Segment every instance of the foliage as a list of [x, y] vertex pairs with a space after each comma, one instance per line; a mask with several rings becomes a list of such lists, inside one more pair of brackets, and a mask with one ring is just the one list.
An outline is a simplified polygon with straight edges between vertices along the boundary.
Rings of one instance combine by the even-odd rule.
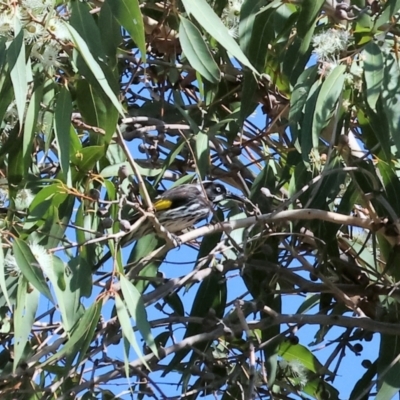
[[[391, 399], [400, 389], [399, 242], [400, 188], [400, 97], [398, 0], [343, 1], [223, 0], [91, 0], [87, 1], [17, 0], [0, 4], [0, 170], [1, 174], [0, 329], [0, 392], [3, 399], [176, 398], [176, 383], [184, 399], [205, 396], [227, 399], [294, 398], [337, 399], [350, 394], [350, 399]], [[181, 233], [178, 244], [167, 234], [149, 235], [124, 248], [124, 237], [136, 228], [129, 222], [135, 212], [155, 221], [151, 204], [158, 192], [179, 184], [214, 178], [245, 199], [241, 205], [229, 201], [215, 211], [212, 224]], [[352, 353], [360, 355], [370, 343], [380, 343], [375, 360], [364, 360], [346, 393], [337, 383], [342, 369], [350, 366]], [[314, 354], [315, 346], [326, 348], [325, 358]]]

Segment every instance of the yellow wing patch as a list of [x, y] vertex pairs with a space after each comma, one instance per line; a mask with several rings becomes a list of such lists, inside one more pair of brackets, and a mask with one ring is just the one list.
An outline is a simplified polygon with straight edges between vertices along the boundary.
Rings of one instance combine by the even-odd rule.
[[167, 210], [171, 208], [172, 203], [173, 202], [167, 199], [160, 199], [154, 203], [154, 207], [156, 211], [158, 211]]

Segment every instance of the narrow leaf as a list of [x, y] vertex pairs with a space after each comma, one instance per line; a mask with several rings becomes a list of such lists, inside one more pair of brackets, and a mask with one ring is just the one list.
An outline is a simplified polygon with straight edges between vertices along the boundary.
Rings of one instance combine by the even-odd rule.
[[123, 301], [118, 294], [115, 298], [116, 309], [119, 321], [121, 325], [123, 335], [129, 342], [138, 356], [146, 366], [149, 370], [150, 369], [143, 357], [143, 355], [137, 342], [133, 329], [131, 325], [130, 318], [127, 310]]
[[28, 282], [34, 286], [37, 290], [45, 296], [53, 303], [54, 303], [51, 293], [48, 287], [42, 271], [36, 259], [27, 243], [19, 239], [17, 237], [13, 243], [13, 252], [16, 259], [18, 265], [22, 273]]
[[107, 0], [107, 3], [110, 7], [113, 14], [119, 23], [127, 30], [131, 37], [134, 42], [139, 49], [142, 55], [142, 59], [145, 63], [146, 59], [146, 47], [145, 42], [144, 27], [142, 15], [140, 9], [138, 0]]
[[388, 55], [387, 58], [385, 67], [383, 84], [382, 89], [382, 99], [383, 111], [386, 116], [390, 134], [397, 148], [397, 151], [400, 151], [400, 137], [399, 133], [400, 129], [400, 111], [399, 107], [400, 97], [400, 70], [397, 62], [392, 55]]
[[314, 148], [318, 147], [319, 136], [323, 128], [325, 128], [332, 114], [333, 109], [339, 98], [344, 84], [346, 66], [340, 65], [335, 68], [328, 76], [322, 85], [317, 99], [313, 121], [312, 130], [312, 139]]
[[21, 274], [18, 284], [17, 305], [14, 316], [15, 339], [14, 348], [14, 359], [13, 370], [15, 371], [23, 355], [35, 318], [40, 296], [38, 291], [35, 288], [29, 287], [29, 281]]
[[376, 112], [376, 104], [381, 92], [384, 75], [383, 55], [378, 45], [371, 41], [365, 48], [363, 53], [364, 57], [364, 74], [366, 86], [366, 92], [368, 105]]
[[55, 112], [55, 133], [57, 140], [58, 154], [60, 161], [61, 169], [64, 173], [66, 178], [68, 175], [70, 163], [70, 153], [69, 149], [70, 145], [70, 130], [72, 110], [72, 103], [71, 96], [68, 90], [64, 86], [58, 95], [56, 107]]
[[38, 116], [40, 107], [40, 103], [42, 99], [43, 89], [43, 85], [39, 85], [34, 91], [30, 99], [25, 120], [24, 121], [23, 146], [23, 157], [26, 164], [30, 163], [31, 152], [33, 139], [35, 133]]
[[98, 322], [100, 315], [102, 302], [94, 302], [85, 312], [80, 320], [77, 324], [65, 346], [60, 349], [60, 351], [55, 354], [51, 357], [46, 360], [42, 365], [42, 367], [62, 358], [67, 354], [71, 357], [75, 357], [79, 350], [82, 354], [86, 351], [80, 346], [76, 346], [77, 344], [81, 344], [83, 339], [84, 340], [89, 337], [93, 336], [94, 329]]
[[131, 282], [124, 276], [120, 274], [121, 289], [130, 314], [135, 321], [139, 331], [142, 334], [143, 338], [154, 354], [157, 355], [158, 353], [151, 330], [150, 324], [149, 324], [145, 307], [141, 294]]
[[304, 346], [300, 344], [293, 344], [288, 341], [283, 341], [278, 348], [278, 355], [288, 362], [296, 360], [302, 364], [306, 368], [314, 373], [319, 374], [323, 372], [323, 366], [313, 354], [311, 351]]
[[[379, 389], [375, 399], [380, 400], [388, 400], [392, 399], [394, 395], [400, 391], [400, 382], [399, 378], [400, 372], [400, 363], [398, 360], [398, 356], [400, 352], [400, 336], [386, 335], [382, 334], [379, 352], [379, 357], [377, 363], [378, 387]], [[397, 359], [396, 363], [392, 364], [395, 359]]]
[[208, 173], [210, 164], [209, 151], [209, 138], [207, 134], [201, 131], [199, 131], [196, 136], [196, 163], [201, 177], [203, 180]]
[[[12, 307], [10, 299], [8, 292], [5, 273], [6, 273], [5, 268], [5, 264], [3, 248], [4, 247], [0, 246], [0, 288], [10, 310], [12, 309]], [[0, 240], [0, 244], [1, 246], [1, 242]]]
[[99, 29], [95, 21], [94, 17], [90, 14], [90, 10], [89, 6], [86, 2], [76, 1], [71, 1], [71, 8], [72, 12], [70, 17], [69, 22], [77, 31], [89, 48], [94, 57], [98, 59], [104, 59], [105, 55], [102, 45]]
[[[24, 33], [20, 28], [15, 31], [19, 33], [11, 43], [7, 51], [7, 58], [11, 72], [11, 78], [13, 86], [20, 125], [21, 126], [24, 119], [25, 106], [28, 88], [27, 79], [25, 48], [23, 39]], [[19, 19], [15, 18], [16, 22]]]
[[205, 78], [212, 83], [218, 83], [220, 80], [220, 71], [218, 66], [212, 56], [210, 51], [201, 34], [201, 33], [193, 23], [187, 19], [181, 16], [180, 19], [181, 21], [179, 30], [180, 38], [180, 43], [184, 53], [193, 68], [201, 74]]
[[87, 45], [76, 30], [70, 25], [66, 24], [75, 45], [88, 66], [97, 79], [98, 82], [104, 91], [118, 111], [122, 116], [125, 116], [124, 111], [116, 96], [112, 90], [101, 68], [94, 58], [89, 49]]
[[248, 59], [244, 54], [237, 43], [229, 33], [227, 29], [211, 7], [205, 0], [181, 0], [187, 13], [192, 15], [203, 28], [233, 56], [244, 65], [251, 69], [254, 73], [258, 74], [257, 70], [252, 65]]

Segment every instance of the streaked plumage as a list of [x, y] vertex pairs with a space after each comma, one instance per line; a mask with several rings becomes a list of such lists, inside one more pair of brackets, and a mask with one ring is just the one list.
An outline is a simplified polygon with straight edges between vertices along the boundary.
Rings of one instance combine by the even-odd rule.
[[[226, 199], [243, 200], [227, 191], [224, 185], [209, 181], [205, 181], [197, 184], [186, 184], [175, 187], [166, 191], [157, 198], [154, 204], [157, 219], [164, 228], [173, 234], [186, 229], [207, 218], [212, 212], [213, 206]], [[155, 231], [150, 220], [146, 220], [138, 230], [128, 235], [122, 239], [123, 246], [126, 246], [139, 238]], [[131, 220], [131, 224], [136, 222], [141, 215], [137, 215]]]
[[[220, 201], [232, 199], [243, 203], [243, 199], [227, 191], [224, 185], [208, 181], [203, 181], [202, 183], [194, 184], [186, 184], [175, 187], [164, 192], [155, 201], [154, 205], [156, 216], [161, 225], [172, 234], [180, 232], [194, 225], [212, 214], [213, 206], [217, 205]], [[126, 234], [121, 240], [120, 244], [123, 248], [136, 240], [155, 231], [150, 219], [146, 219], [140, 227], [136, 230]], [[92, 269], [97, 270], [107, 260], [112, 256], [110, 250]], [[130, 221], [131, 227], [142, 216], [138, 213]]]

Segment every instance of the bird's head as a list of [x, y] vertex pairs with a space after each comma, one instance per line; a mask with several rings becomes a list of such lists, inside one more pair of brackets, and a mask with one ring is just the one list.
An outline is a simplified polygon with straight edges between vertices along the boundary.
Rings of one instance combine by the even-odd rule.
[[232, 200], [240, 202], [243, 202], [243, 198], [235, 195], [228, 191], [224, 185], [222, 184], [211, 181], [203, 181], [202, 184], [209, 200], [213, 203], [216, 204], [224, 200]]

